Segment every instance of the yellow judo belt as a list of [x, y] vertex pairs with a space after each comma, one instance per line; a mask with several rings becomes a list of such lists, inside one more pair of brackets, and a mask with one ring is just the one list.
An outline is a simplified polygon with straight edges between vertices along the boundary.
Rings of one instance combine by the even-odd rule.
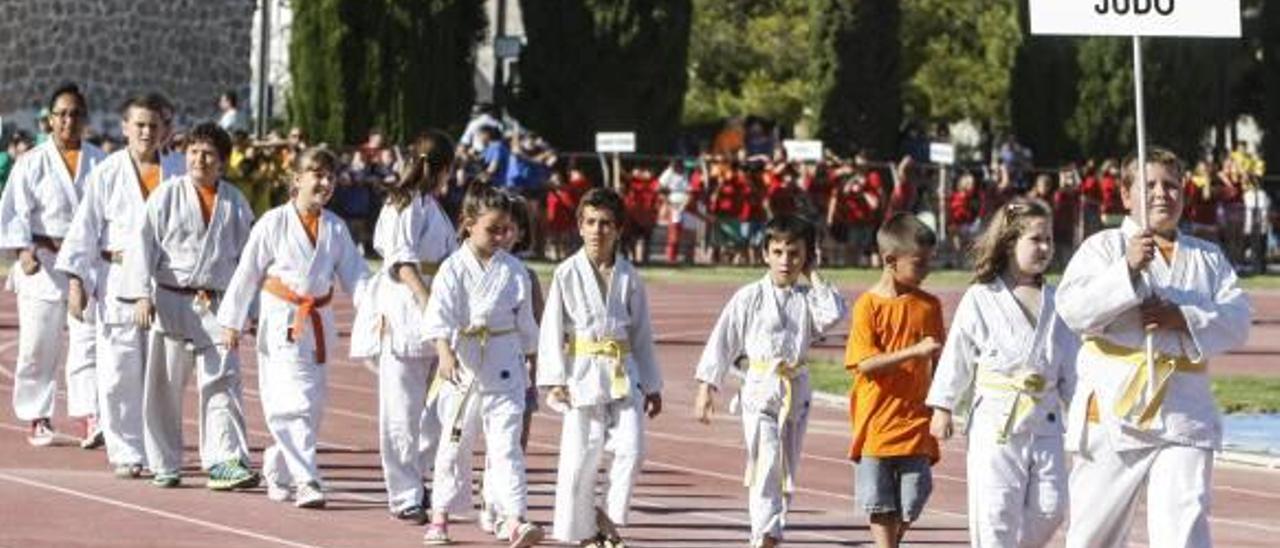
[[1095, 354], [1132, 365], [1135, 369], [1113, 409], [1114, 413], [1123, 419], [1131, 421], [1136, 412], [1136, 423], [1139, 428], [1147, 428], [1158, 413], [1167, 393], [1168, 383], [1174, 373], [1204, 374], [1207, 370], [1207, 361], [1193, 361], [1185, 357], [1156, 354], [1153, 363], [1157, 382], [1155, 391], [1143, 405], [1139, 405], [1145, 387], [1148, 381], [1149, 369], [1144, 351], [1121, 346], [1099, 338], [1089, 338], [1084, 341], [1084, 349]]
[[610, 395], [612, 399], [624, 399], [630, 394], [630, 380], [627, 373], [625, 357], [631, 352], [628, 340], [608, 339], [591, 340], [574, 338], [570, 347], [570, 356], [597, 356], [610, 359]]
[[[482, 326], [468, 328], [458, 333], [459, 337], [474, 339], [479, 343], [479, 361], [476, 368], [462, 362], [459, 354], [458, 363], [462, 368], [471, 372], [470, 378], [448, 424], [450, 428], [450, 441], [457, 444], [460, 440], [467, 406], [476, 391], [478, 368], [484, 366], [488, 341], [492, 338], [512, 334], [517, 330], [513, 328], [497, 330]], [[428, 391], [428, 401], [435, 399], [444, 381], [438, 374], [433, 381]]]
[[[775, 374], [783, 385], [783, 398], [778, 415], [778, 448], [781, 486], [784, 492], [790, 492], [794, 486], [787, 460], [787, 452], [785, 442], [786, 425], [794, 402], [793, 379], [805, 371], [805, 364], [791, 364], [773, 359], [772, 361], [750, 361], [749, 372], [764, 374]], [[762, 474], [757, 469], [760, 465], [759, 455], [762, 450], [762, 439], [758, 431], [754, 441], [756, 447], [751, 460], [748, 464], [744, 478], [744, 486], [751, 488]]]
[[1013, 393], [1014, 397], [1008, 408], [1007, 416], [1000, 428], [997, 439], [997, 443], [1006, 443], [1012, 431], [1031, 414], [1040, 400], [1040, 395], [1046, 388], [1046, 379], [1038, 373], [1026, 371], [1012, 375], [1006, 375], [981, 369], [975, 382], [980, 389], [997, 392]]

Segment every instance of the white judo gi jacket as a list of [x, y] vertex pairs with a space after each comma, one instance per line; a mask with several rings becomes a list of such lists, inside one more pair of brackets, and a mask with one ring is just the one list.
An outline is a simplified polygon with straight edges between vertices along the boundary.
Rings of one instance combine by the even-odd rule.
[[[566, 386], [573, 406], [596, 405], [627, 397], [633, 386], [643, 395], [658, 394], [662, 388], [662, 378], [657, 364], [646, 291], [638, 272], [630, 262], [620, 256], [616, 256], [607, 295], [602, 295], [593, 268], [584, 251], [580, 250], [556, 268], [548, 295], [541, 325], [538, 352], [537, 385], [542, 386]], [[586, 345], [607, 341], [619, 343], [616, 354], [600, 349], [595, 352], [585, 352]], [[615, 380], [627, 388], [614, 387]]]
[[[1069, 414], [1066, 443], [1069, 451], [1079, 451], [1083, 443], [1089, 397], [1095, 396], [1100, 418], [1099, 429], [1111, 434], [1118, 450], [1148, 448], [1170, 443], [1215, 450], [1221, 447], [1222, 425], [1205, 368], [1209, 359], [1244, 345], [1250, 325], [1250, 304], [1228, 259], [1215, 244], [1179, 232], [1171, 265], [1159, 252], [1141, 277], [1131, 278], [1125, 258], [1126, 241], [1140, 229], [1132, 219], [1126, 218], [1120, 228], [1101, 231], [1083, 242], [1066, 269], [1056, 296], [1057, 309], [1064, 322], [1085, 340], [1077, 360], [1078, 383]], [[1158, 356], [1198, 363], [1198, 371], [1187, 372], [1160, 367], [1156, 379], [1165, 383], [1162, 403], [1149, 398], [1125, 398], [1129, 388], [1145, 385], [1144, 368], [1117, 357], [1118, 352], [1102, 353], [1091, 342], [1142, 354], [1146, 332], [1140, 318], [1139, 305], [1152, 294], [1178, 304], [1187, 323], [1187, 332], [1155, 331], [1154, 347]], [[1141, 421], [1143, 411], [1150, 411], [1150, 420]]]

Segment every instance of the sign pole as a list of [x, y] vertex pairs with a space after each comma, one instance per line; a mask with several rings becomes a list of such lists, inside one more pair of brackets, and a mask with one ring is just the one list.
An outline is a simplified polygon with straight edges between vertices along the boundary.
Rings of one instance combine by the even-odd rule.
[[[1133, 73], [1135, 100], [1135, 115], [1137, 139], [1137, 162], [1139, 217], [1140, 227], [1144, 230], [1149, 229], [1146, 135], [1145, 115], [1141, 37], [1135, 34], [1132, 38], [1134, 66]], [[1146, 388], [1148, 398], [1155, 394], [1157, 383], [1154, 364], [1154, 328], [1148, 325], [1145, 334], [1146, 375], [1147, 379]]]

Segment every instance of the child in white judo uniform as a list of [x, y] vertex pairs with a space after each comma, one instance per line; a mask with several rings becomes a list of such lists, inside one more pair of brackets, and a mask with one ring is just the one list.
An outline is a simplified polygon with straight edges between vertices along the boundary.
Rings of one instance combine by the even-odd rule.
[[[644, 460], [646, 419], [660, 414], [662, 380], [656, 359], [646, 291], [637, 269], [616, 250], [624, 215], [623, 201], [614, 191], [601, 188], [587, 192], [576, 211], [583, 248], [560, 264], [554, 272], [541, 325], [538, 358], [538, 384], [548, 391], [548, 400], [564, 412], [558, 463], [553, 534], [557, 540], [595, 547], [624, 545], [616, 526], [626, 525], [633, 492]], [[602, 505], [596, 505], [597, 473], [607, 446], [613, 455]]]
[[420, 525], [426, 522], [424, 474], [433, 462], [439, 439], [439, 421], [433, 406], [426, 405], [427, 389], [436, 369], [435, 345], [421, 329], [429, 293], [429, 284], [440, 264], [456, 247], [456, 236], [452, 224], [432, 195], [448, 175], [453, 159], [453, 147], [445, 136], [434, 131], [417, 138], [412, 155], [394, 187], [390, 189], [374, 230], [373, 245], [384, 261], [381, 270], [372, 277], [359, 304], [351, 342], [352, 359], [377, 359], [379, 383], [379, 422], [380, 456], [390, 512], [397, 518]]
[[131, 98], [125, 103], [121, 116], [127, 148], [111, 155], [94, 169], [86, 181], [84, 195], [58, 258], [57, 269], [69, 275], [68, 311], [71, 316], [78, 318], [93, 311], [86, 309], [89, 300], [98, 303], [95, 321], [97, 327], [96, 366], [100, 408], [100, 425], [104, 434], [108, 460], [119, 478], [137, 478], [142, 474], [145, 462], [143, 402], [145, 351], [148, 334], [134, 322], [134, 304], [121, 298], [127, 277], [124, 262], [125, 253], [137, 253], [141, 245], [141, 224], [146, 215], [146, 199], [161, 181], [185, 174], [185, 163], [181, 154], [162, 154], [160, 148], [168, 137], [171, 105], [162, 95], [150, 94]]
[[475, 440], [483, 434], [491, 480], [487, 489], [501, 521], [496, 527], [498, 535], [510, 539], [513, 547], [532, 546], [543, 538], [542, 528], [527, 521], [527, 487], [524, 454], [519, 444], [528, 378], [524, 358], [536, 351], [537, 329], [532, 313], [531, 288], [522, 263], [503, 249], [504, 240], [511, 235], [512, 202], [506, 195], [486, 185], [474, 185], [464, 200], [462, 210], [463, 245], [443, 262], [433, 284], [427, 309], [425, 331], [435, 341], [440, 360], [432, 390], [442, 422], [442, 438], [433, 472], [432, 517], [423, 541], [431, 545], [451, 542], [447, 531], [448, 515], [471, 511], [471, 459]]
[[[104, 441], [97, 423], [98, 410], [94, 349], [95, 325], [67, 315], [68, 280], [65, 274], [55, 269], [56, 260], [84, 191], [86, 178], [106, 156], [100, 149], [80, 139], [88, 116], [88, 104], [77, 86], [68, 83], [54, 90], [49, 101], [51, 137], [19, 158], [0, 197], [0, 248], [16, 254], [18, 259], [12, 268], [7, 286], [18, 294], [18, 346], [13, 378], [12, 402], [16, 418], [29, 424], [28, 443], [45, 447], [55, 440], [52, 419], [57, 388], [56, 373], [58, 365], [64, 362], [67, 393], [67, 414], [81, 425], [81, 447], [94, 448]], [[68, 339], [62, 338], [65, 326]]]
[[713, 393], [724, 386], [724, 376], [739, 356], [746, 355], [749, 365], [739, 398], [747, 452], [745, 483], [748, 488], [752, 546], [772, 547], [782, 542], [787, 508], [795, 483], [812, 393], [805, 359], [812, 342], [847, 316], [847, 303], [834, 286], [824, 281], [814, 269], [816, 237], [813, 226], [800, 218], [784, 214], [769, 221], [764, 230], [762, 251], [769, 269], [765, 277], [740, 289], [727, 304], [710, 335], [696, 369], [698, 388], [695, 411], [699, 420], [709, 424], [713, 406]]
[[967, 289], [957, 309], [925, 403], [932, 407], [931, 433], [941, 441], [953, 435], [952, 414], [973, 391], [966, 427], [968, 439], [967, 462], [968, 513], [971, 547], [1045, 547], [1065, 517], [1067, 506], [1067, 470], [1063, 442], [1064, 410], [1074, 390], [1078, 337], [1061, 322], [1054, 309], [1054, 287], [1044, 281], [1044, 271], [1053, 263], [1052, 210], [1040, 201], [1015, 200], [1000, 208], [974, 246], [975, 283]]
[[331, 304], [336, 280], [347, 294], [359, 294], [368, 276], [368, 268], [341, 218], [323, 208], [332, 194], [338, 159], [325, 148], [310, 148], [299, 154], [294, 167], [290, 201], [265, 213], [252, 230], [217, 318], [228, 347], [235, 350], [256, 294], [260, 299], [257, 335], [259, 390], [265, 418], [274, 443], [263, 453], [263, 475], [267, 482], [267, 494], [272, 500], [285, 501], [292, 495], [298, 508], [324, 508], [326, 501], [316, 456], [317, 440], [325, 406], [327, 366], [338, 339]]
[[[1122, 198], [1130, 213], [1120, 227], [1099, 232], [1083, 242], [1068, 265], [1057, 292], [1056, 307], [1064, 322], [1084, 339], [1077, 361], [1078, 384], [1070, 407], [1066, 449], [1074, 454], [1070, 483], [1070, 521], [1067, 534], [1068, 548], [1124, 546], [1141, 489], [1146, 488], [1148, 545], [1162, 547], [1211, 547], [1209, 522], [1213, 452], [1221, 448], [1222, 426], [1207, 372], [1209, 360], [1245, 344], [1250, 326], [1250, 305], [1231, 264], [1217, 246], [1178, 230], [1183, 204], [1183, 168], [1176, 155], [1161, 149], [1152, 149], [1148, 157], [1145, 182], [1138, 175], [1138, 160], [1127, 161], [1122, 177]], [[1149, 227], [1144, 230], [1139, 223], [1144, 208], [1148, 211]], [[1146, 185], [1146, 204], [1139, 199], [1142, 183]]]
[[219, 344], [219, 331], [214, 319], [247, 239], [253, 215], [245, 197], [233, 186], [220, 178], [231, 149], [230, 137], [213, 123], [198, 125], [189, 132], [186, 145], [187, 175], [163, 182], [147, 199], [136, 252], [126, 254], [122, 298], [134, 301], [135, 322], [144, 332], [149, 329], [143, 389], [143, 422], [147, 464], [154, 474], [153, 485], [170, 488], [179, 485], [183, 451], [182, 430], [183, 399], [188, 378], [194, 368], [198, 390], [199, 449], [202, 468], [209, 471], [208, 488], [216, 490], [255, 487], [260, 480], [248, 467], [249, 449], [245, 432], [242, 398], [242, 382], [238, 358]]

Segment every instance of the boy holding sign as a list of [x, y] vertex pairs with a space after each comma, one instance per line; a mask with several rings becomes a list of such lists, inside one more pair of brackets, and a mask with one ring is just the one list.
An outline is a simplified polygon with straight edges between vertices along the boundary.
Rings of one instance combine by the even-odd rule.
[[[1149, 545], [1165, 547], [1211, 547], [1208, 521], [1213, 451], [1220, 449], [1222, 428], [1207, 374], [1208, 360], [1244, 344], [1250, 324], [1250, 308], [1230, 263], [1216, 245], [1180, 232], [1177, 227], [1182, 211], [1182, 164], [1173, 153], [1157, 148], [1149, 154], [1146, 169], [1146, 203], [1141, 203], [1137, 159], [1125, 162], [1121, 193], [1130, 213], [1120, 227], [1099, 232], [1085, 241], [1067, 266], [1055, 301], [1062, 320], [1085, 340], [1077, 360], [1078, 383], [1070, 410], [1066, 436], [1067, 450], [1076, 454], [1070, 481], [1071, 521], [1067, 537], [1067, 547], [1123, 545], [1143, 485], [1147, 487]], [[1148, 228], [1139, 225], [1144, 206], [1148, 211]]]

